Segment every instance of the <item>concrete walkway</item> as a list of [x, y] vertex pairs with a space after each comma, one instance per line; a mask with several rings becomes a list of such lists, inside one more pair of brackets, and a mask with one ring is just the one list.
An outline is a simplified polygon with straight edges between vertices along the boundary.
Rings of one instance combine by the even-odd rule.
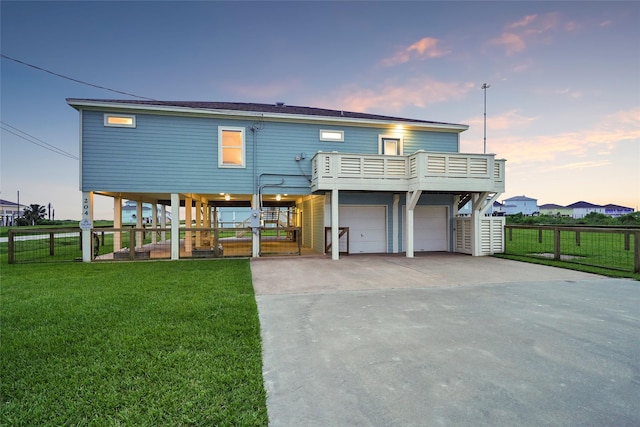
[[252, 271], [262, 330], [264, 370], [270, 426], [420, 426], [459, 425], [523, 426], [560, 425], [567, 426], [640, 425], [640, 283], [494, 258], [477, 258], [454, 254], [431, 254], [410, 259], [400, 256], [348, 256], [336, 261], [321, 257], [252, 260]]

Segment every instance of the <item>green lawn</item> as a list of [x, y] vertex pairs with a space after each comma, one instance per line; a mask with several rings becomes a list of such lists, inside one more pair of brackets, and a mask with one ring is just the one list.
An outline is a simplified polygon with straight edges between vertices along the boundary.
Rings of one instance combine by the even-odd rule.
[[27, 426], [93, 425], [98, 426], [196, 426], [267, 426], [266, 397], [262, 379], [261, 345], [259, 325], [248, 260], [234, 260], [122, 263], [78, 263], [6, 265], [6, 255], [2, 267], [0, 330], [0, 395], [2, 402], [0, 425]]
[[640, 275], [633, 273], [634, 263], [634, 245], [633, 236], [630, 236], [628, 249], [625, 249], [625, 236], [620, 233], [589, 232], [583, 231], [579, 233], [579, 240], [574, 231], [561, 231], [560, 238], [560, 252], [563, 257], [562, 261], [554, 261], [547, 258], [552, 256], [554, 252], [554, 239], [553, 230], [549, 229], [542, 230], [541, 236], [538, 230], [530, 229], [512, 229], [512, 240], [509, 239], [509, 229], [505, 234], [505, 256], [514, 259], [531, 261], [533, 259], [540, 263], [621, 277], [640, 278]]

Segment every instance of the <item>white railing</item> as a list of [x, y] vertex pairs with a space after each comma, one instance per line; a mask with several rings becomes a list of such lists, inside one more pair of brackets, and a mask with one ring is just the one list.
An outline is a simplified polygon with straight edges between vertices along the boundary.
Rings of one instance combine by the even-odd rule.
[[373, 190], [377, 189], [395, 191], [421, 190], [464, 191], [504, 191], [505, 160], [495, 160], [495, 155], [452, 153], [441, 153], [420, 151], [408, 156], [396, 156], [370, 155], [334, 152], [330, 153], [317, 153], [312, 160], [313, 175], [312, 190], [342, 189], [347, 190]]

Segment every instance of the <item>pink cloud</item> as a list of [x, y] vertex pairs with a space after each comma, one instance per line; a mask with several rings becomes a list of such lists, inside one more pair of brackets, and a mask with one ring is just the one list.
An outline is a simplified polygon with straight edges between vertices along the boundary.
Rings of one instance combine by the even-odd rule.
[[533, 14], [535, 15], [529, 15], [518, 21], [508, 24], [506, 27], [510, 29], [514, 29], [520, 27], [525, 27], [529, 25], [531, 23], [536, 20], [537, 16], [537, 15]]
[[318, 105], [322, 105], [328, 108], [339, 108], [352, 111], [365, 112], [379, 112], [383, 114], [394, 114], [400, 112], [403, 108], [412, 106], [420, 107], [456, 99], [461, 99], [477, 85], [472, 83], [444, 82], [438, 81], [428, 78], [414, 78], [400, 84], [391, 80], [375, 88], [362, 88], [355, 85], [340, 88], [327, 99], [314, 102]]
[[513, 33], [503, 33], [498, 37], [491, 40], [491, 43], [497, 45], [502, 45], [505, 47], [507, 55], [511, 55], [512, 54], [523, 50], [526, 48], [526, 44], [524, 40], [520, 35]]
[[574, 158], [579, 158], [595, 152], [608, 152], [619, 143], [631, 140], [640, 142], [640, 128], [637, 124], [640, 120], [640, 108], [613, 113], [605, 117], [596, 125], [591, 128], [551, 135], [542, 135], [522, 137], [514, 136], [512, 131], [533, 120], [515, 115], [516, 119], [510, 125], [507, 119], [511, 114], [507, 113], [498, 118], [496, 124], [493, 118], [487, 122], [489, 136], [492, 130], [499, 131], [509, 130], [508, 136], [495, 136], [488, 137], [488, 144], [491, 152], [495, 152], [501, 157], [507, 158], [510, 164], [517, 164], [530, 165], [536, 163], [553, 161], [562, 155], [568, 155]]
[[[510, 55], [524, 50], [531, 41], [538, 40], [541, 35], [546, 34], [558, 27], [559, 16], [555, 13], [550, 13], [543, 16], [533, 15], [526, 16], [520, 20], [505, 25], [505, 29], [501, 35], [490, 40], [490, 44], [504, 47], [506, 55]], [[571, 24], [574, 26], [578, 24]]]
[[382, 60], [381, 63], [384, 66], [393, 66], [408, 62], [412, 60], [427, 59], [440, 57], [448, 54], [451, 52], [438, 47], [439, 41], [437, 38], [425, 37], [418, 41], [397, 51], [394, 56]]

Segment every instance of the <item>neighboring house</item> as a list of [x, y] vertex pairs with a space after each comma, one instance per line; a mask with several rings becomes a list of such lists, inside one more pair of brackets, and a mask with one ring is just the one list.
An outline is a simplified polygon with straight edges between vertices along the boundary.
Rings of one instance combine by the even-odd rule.
[[626, 207], [613, 204], [608, 204], [603, 206], [605, 209], [605, 215], [607, 215], [616, 218], [614, 217], [619, 217], [625, 215], [627, 215], [634, 212], [633, 208]]
[[[485, 213], [485, 215], [496, 216], [505, 216], [505, 209], [504, 205], [497, 201], [494, 201], [491, 207], [489, 207]], [[459, 210], [458, 214], [462, 216], [470, 216], [471, 214], [472, 203], [468, 202]]]
[[520, 213], [526, 216], [530, 216], [536, 214], [538, 214], [539, 210], [537, 203], [537, 199], [527, 197], [523, 195], [524, 196], [518, 196], [512, 197], [503, 201], [504, 206], [506, 215], [514, 215]]
[[560, 205], [549, 203], [551, 204], [544, 204], [539, 206], [539, 210], [541, 215], [555, 216], [562, 217], [572, 217], [573, 209], [569, 208]]
[[15, 224], [15, 220], [19, 217], [19, 211], [24, 211], [25, 205], [20, 204], [6, 200], [0, 199], [0, 226], [12, 226]]
[[583, 201], [581, 201], [565, 206], [572, 210], [572, 217], [575, 219], [579, 219], [583, 218], [590, 213], [593, 212], [605, 214], [606, 209], [602, 206]]
[[[486, 217], [485, 213], [505, 189], [505, 160], [496, 159], [494, 154], [460, 154], [460, 133], [468, 129], [465, 125], [316, 108], [271, 104], [163, 101], [68, 99], [68, 104], [80, 112], [81, 185], [85, 229], [92, 223], [93, 194], [114, 197], [114, 227], [122, 225], [122, 199], [139, 200], [163, 208], [170, 207], [174, 217], [171, 226], [171, 259], [180, 257], [179, 237], [183, 227], [190, 228], [192, 221], [209, 227], [223, 208], [250, 208], [253, 245], [252, 256], [258, 256], [260, 219], [267, 208], [285, 208], [296, 211], [296, 225], [301, 228], [302, 245], [323, 254], [328, 242], [342, 242], [341, 228], [349, 227], [349, 253], [404, 253], [411, 258], [415, 251], [454, 251], [480, 255], [504, 251], [503, 218]], [[471, 200], [471, 217], [459, 218], [456, 212]], [[335, 260], [339, 258], [339, 243], [327, 250]], [[184, 233], [185, 247], [190, 249], [190, 233]], [[87, 248], [82, 258], [89, 262], [91, 254]], [[91, 232], [86, 230], [82, 237], [89, 242]]]
[[[127, 200], [121, 209], [122, 215], [122, 224], [132, 225], [133, 224], [137, 224], [138, 210], [138, 202], [131, 200]], [[142, 223], [145, 224], [151, 224], [153, 221], [153, 205], [150, 203], [142, 203], [141, 209]], [[171, 213], [165, 211], [165, 224], [171, 222]], [[159, 209], [156, 214], [157, 218], [157, 221], [162, 222], [162, 214]]]

